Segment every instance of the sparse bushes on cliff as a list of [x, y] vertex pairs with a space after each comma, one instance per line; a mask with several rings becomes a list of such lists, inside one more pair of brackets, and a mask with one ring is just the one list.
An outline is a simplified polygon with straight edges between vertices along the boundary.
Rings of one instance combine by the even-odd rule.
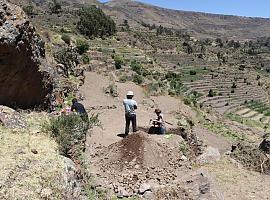
[[62, 115], [51, 119], [49, 124], [48, 124], [44, 127], [50, 134], [53, 139], [57, 142], [59, 146], [59, 153], [67, 157], [77, 158], [77, 157], [81, 155], [79, 154], [84, 151], [86, 136], [86, 134], [89, 128], [96, 125], [100, 125], [100, 123], [98, 119], [98, 115], [93, 115], [89, 118], [89, 122], [84, 121], [80, 116], [81, 115], [74, 114], [70, 114], [72, 115]]
[[75, 68], [79, 61], [78, 60], [78, 54], [75, 49], [71, 48], [67, 47], [69, 48], [65, 48], [61, 49], [54, 54], [54, 57], [57, 62], [62, 66], [63, 75], [68, 78], [70, 74], [74, 73], [73, 72], [74, 67]]
[[77, 27], [81, 34], [85, 35], [91, 38], [96, 37], [104, 37], [113, 35], [116, 31], [116, 27], [115, 23], [110, 17], [105, 15], [103, 11], [95, 6], [91, 6], [89, 7], [85, 7], [80, 10], [78, 14], [79, 14], [80, 18]]

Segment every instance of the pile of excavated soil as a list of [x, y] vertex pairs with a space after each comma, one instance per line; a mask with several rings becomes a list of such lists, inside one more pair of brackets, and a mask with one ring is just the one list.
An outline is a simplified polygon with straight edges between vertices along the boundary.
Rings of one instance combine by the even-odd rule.
[[172, 135], [171, 138], [165, 138], [164, 136], [152, 135], [142, 132], [137, 132], [139, 133], [132, 134], [122, 140], [107, 147], [101, 148], [93, 155], [91, 163], [94, 167], [101, 185], [110, 189], [112, 189], [117, 193], [123, 190], [131, 195], [137, 193], [140, 186], [144, 183], [150, 183], [153, 185], [161, 185], [169, 183], [179, 177], [179, 173], [184, 173], [187, 171], [190, 164], [188, 160], [183, 161], [179, 146], [179, 142], [183, 141], [182, 137], [176, 135]]

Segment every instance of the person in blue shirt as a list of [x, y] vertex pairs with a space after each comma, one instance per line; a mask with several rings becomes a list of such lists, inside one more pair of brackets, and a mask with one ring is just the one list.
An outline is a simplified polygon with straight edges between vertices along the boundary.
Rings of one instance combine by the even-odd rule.
[[127, 98], [123, 100], [123, 104], [125, 109], [125, 118], [126, 122], [125, 131], [125, 135], [126, 137], [129, 133], [130, 121], [132, 124], [133, 132], [136, 132], [137, 130], [137, 122], [136, 117], [137, 103], [134, 99], [133, 101], [134, 93], [132, 91], [128, 91], [126, 96]]

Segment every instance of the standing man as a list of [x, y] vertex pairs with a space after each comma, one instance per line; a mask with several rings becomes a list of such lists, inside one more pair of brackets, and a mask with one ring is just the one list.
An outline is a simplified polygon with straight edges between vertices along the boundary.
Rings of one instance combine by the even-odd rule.
[[124, 99], [123, 102], [125, 109], [125, 121], [126, 119], [125, 135], [127, 136], [129, 132], [130, 122], [132, 122], [133, 132], [136, 132], [137, 130], [136, 113], [137, 106], [137, 102], [131, 98], [135, 97], [133, 91], [128, 91], [127, 96], [126, 94], [127, 99]]

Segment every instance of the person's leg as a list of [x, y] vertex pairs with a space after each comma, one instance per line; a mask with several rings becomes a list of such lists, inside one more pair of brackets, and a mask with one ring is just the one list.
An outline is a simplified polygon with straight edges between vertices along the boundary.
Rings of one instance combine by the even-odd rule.
[[132, 122], [133, 132], [137, 132], [137, 128], [136, 115], [132, 115]]
[[165, 127], [159, 127], [159, 132], [158, 130], [159, 133], [157, 134], [165, 134]]
[[126, 124], [125, 131], [125, 135], [128, 135], [129, 131], [130, 123], [130, 117], [127, 113], [125, 116]]

